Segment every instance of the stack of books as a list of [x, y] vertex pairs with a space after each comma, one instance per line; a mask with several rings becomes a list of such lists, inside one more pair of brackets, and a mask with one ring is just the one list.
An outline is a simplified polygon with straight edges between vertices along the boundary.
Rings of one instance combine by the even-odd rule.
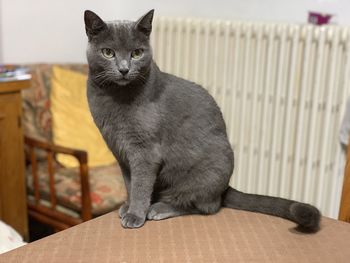
[[21, 66], [9, 65], [0, 65], [0, 82], [16, 81], [21, 80], [27, 80], [31, 78], [31, 76], [27, 68]]

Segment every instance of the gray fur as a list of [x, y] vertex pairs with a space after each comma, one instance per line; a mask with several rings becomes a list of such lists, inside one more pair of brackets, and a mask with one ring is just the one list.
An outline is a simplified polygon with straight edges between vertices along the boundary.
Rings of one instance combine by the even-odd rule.
[[[152, 50], [149, 43], [149, 38], [152, 28], [153, 9], [136, 22], [112, 22], [106, 23], [91, 11], [85, 11], [85, 22], [88, 39], [87, 57], [89, 65], [88, 88], [87, 92], [90, 109], [95, 122], [110, 149], [120, 164], [128, 194], [128, 201], [119, 209], [122, 225], [127, 228], [141, 227], [147, 218], [152, 221], [191, 213], [214, 214], [223, 206], [270, 214], [286, 218], [311, 231], [315, 231], [319, 228], [320, 212], [312, 206], [278, 198], [244, 194], [228, 186], [234, 165], [233, 152], [227, 137], [225, 124], [220, 109], [206, 90], [196, 84], [160, 71], [152, 59]], [[104, 47], [115, 51], [115, 56], [112, 60], [103, 57], [101, 51]], [[139, 59], [132, 59], [130, 54], [133, 50], [143, 48], [143, 56]], [[125, 76], [119, 72], [122, 67], [129, 70]]]

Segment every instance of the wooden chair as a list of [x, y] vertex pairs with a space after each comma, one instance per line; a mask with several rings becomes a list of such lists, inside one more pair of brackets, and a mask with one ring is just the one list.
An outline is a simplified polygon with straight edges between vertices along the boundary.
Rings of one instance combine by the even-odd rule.
[[[29, 148], [31, 167], [33, 179], [33, 183], [34, 201], [28, 200], [28, 212], [30, 216], [39, 221], [52, 226], [57, 230], [62, 230], [88, 220], [92, 218], [91, 203], [87, 159], [87, 152], [68, 148], [37, 140], [29, 137], [25, 137], [25, 143]], [[79, 174], [81, 190], [81, 206], [80, 219], [57, 211], [57, 198], [55, 186], [54, 169], [54, 154], [61, 153], [74, 156], [79, 162]], [[49, 179], [49, 186], [50, 190], [49, 195], [50, 207], [41, 203], [41, 196], [39, 186], [38, 168], [35, 148], [43, 150], [47, 153], [47, 163]]]
[[[60, 146], [52, 143], [52, 131], [50, 105], [51, 79], [53, 64], [37, 64], [35, 65], [26, 65], [32, 73], [32, 87], [22, 92], [23, 102], [23, 125], [25, 136], [27, 193], [28, 215], [42, 223], [50, 225], [56, 230], [62, 230], [116, 209], [126, 200], [126, 191], [120, 169], [117, 163], [111, 165], [96, 167], [88, 167], [88, 153], [84, 151]], [[75, 157], [79, 163], [79, 168], [70, 168], [62, 166], [56, 159], [56, 154], [65, 154]], [[87, 74], [87, 65], [79, 64], [62, 64], [57, 66]]]
[[350, 223], [350, 146], [348, 146], [347, 149], [347, 153], [345, 171], [343, 183], [343, 187], [341, 200], [339, 216], [339, 220], [345, 221]]

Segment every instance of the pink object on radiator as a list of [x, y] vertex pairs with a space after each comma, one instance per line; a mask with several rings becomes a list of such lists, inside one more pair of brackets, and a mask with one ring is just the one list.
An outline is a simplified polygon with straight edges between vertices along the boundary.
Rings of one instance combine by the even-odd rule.
[[309, 23], [317, 25], [329, 24], [331, 19], [333, 16], [332, 14], [328, 14], [313, 12], [310, 11], [309, 13], [308, 20]]

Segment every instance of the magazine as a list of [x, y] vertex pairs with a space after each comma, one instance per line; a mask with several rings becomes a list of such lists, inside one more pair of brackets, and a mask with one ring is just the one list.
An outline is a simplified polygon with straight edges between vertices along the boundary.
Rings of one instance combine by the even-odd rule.
[[31, 74], [29, 74], [29, 70], [27, 68], [20, 66], [4, 65], [0, 65], [0, 82], [16, 81], [21, 80], [27, 80], [31, 78]]

